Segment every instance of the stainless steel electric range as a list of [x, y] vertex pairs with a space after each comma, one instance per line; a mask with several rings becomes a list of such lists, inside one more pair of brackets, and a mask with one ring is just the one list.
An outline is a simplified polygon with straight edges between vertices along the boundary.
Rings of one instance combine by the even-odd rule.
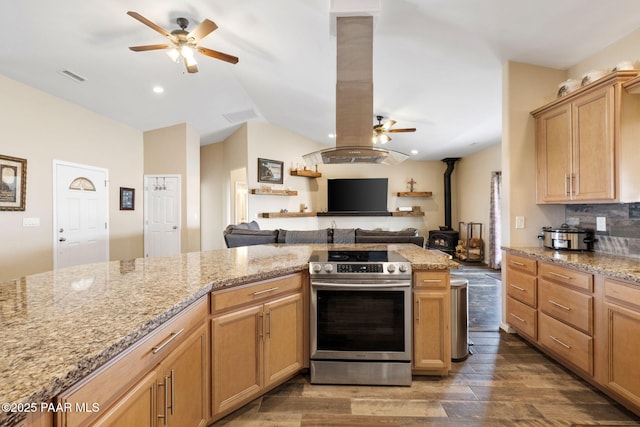
[[366, 250], [350, 251], [330, 250], [313, 252], [310, 258], [309, 269], [311, 280], [311, 310], [310, 333], [311, 383], [327, 384], [411, 385], [412, 334], [411, 303], [411, 263], [396, 252], [383, 250]]

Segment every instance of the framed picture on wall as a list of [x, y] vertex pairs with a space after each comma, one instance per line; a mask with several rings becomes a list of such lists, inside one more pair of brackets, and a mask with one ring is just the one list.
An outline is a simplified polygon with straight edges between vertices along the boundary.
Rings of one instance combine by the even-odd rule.
[[135, 189], [131, 188], [120, 187], [120, 210], [134, 210], [135, 206]]
[[0, 211], [25, 211], [26, 189], [26, 180], [27, 160], [8, 156], [0, 155]]
[[270, 183], [275, 184], [283, 184], [283, 162], [281, 161], [258, 158], [258, 182]]

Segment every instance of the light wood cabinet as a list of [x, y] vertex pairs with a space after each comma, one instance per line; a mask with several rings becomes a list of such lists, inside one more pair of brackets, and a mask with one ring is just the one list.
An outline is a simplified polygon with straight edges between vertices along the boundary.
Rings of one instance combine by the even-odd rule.
[[77, 427], [92, 425], [109, 426], [157, 426], [161, 425], [193, 427], [205, 425], [207, 420], [209, 394], [208, 379], [208, 326], [207, 322], [209, 301], [204, 297], [99, 370], [58, 396], [57, 403], [71, 406], [75, 410], [56, 413], [56, 426]]
[[415, 272], [413, 296], [414, 303], [413, 314], [414, 321], [413, 364], [413, 373], [418, 374], [427, 374], [446, 375], [451, 368], [451, 318], [450, 274], [448, 270], [443, 271]]
[[537, 307], [538, 297], [537, 278], [536, 274], [538, 270], [537, 261], [532, 259], [511, 254], [507, 254], [505, 263], [506, 267], [506, 320], [508, 324], [520, 333], [536, 341], [538, 334], [538, 324]]
[[607, 341], [606, 340], [607, 374], [605, 380], [607, 387], [633, 407], [640, 413], [640, 367], [637, 352], [640, 341], [640, 287], [620, 281], [605, 278], [604, 284], [605, 290], [604, 313], [606, 321]]
[[248, 287], [243, 287], [217, 292], [212, 295], [212, 305], [214, 309], [212, 321], [212, 374], [213, 378], [212, 397], [214, 419], [218, 419], [241, 406], [270, 388], [287, 380], [304, 367], [304, 326], [308, 324], [304, 320], [305, 312], [303, 302], [302, 280], [301, 275], [297, 274], [274, 280], [265, 281]]
[[637, 71], [614, 73], [532, 112], [535, 119], [536, 143], [537, 203], [571, 203], [623, 201], [636, 201], [640, 195], [633, 180], [638, 178], [637, 168], [623, 156], [630, 155], [637, 160], [633, 147], [638, 135], [637, 111], [640, 97], [636, 99], [621, 88], [623, 83], [636, 75]]

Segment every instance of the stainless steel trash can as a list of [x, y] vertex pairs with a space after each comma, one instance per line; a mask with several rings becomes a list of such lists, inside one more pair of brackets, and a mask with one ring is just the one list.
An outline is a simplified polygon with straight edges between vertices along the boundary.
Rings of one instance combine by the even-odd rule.
[[453, 361], [460, 361], [464, 360], [468, 357], [469, 353], [468, 324], [468, 280], [452, 277], [450, 282], [451, 292], [451, 357]]

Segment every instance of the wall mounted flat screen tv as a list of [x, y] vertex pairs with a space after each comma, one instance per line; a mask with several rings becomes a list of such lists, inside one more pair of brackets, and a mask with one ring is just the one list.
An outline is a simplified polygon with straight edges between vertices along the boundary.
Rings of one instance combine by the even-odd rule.
[[339, 213], [353, 212], [382, 213], [387, 212], [388, 178], [352, 178], [350, 179], [328, 179], [328, 211]]

